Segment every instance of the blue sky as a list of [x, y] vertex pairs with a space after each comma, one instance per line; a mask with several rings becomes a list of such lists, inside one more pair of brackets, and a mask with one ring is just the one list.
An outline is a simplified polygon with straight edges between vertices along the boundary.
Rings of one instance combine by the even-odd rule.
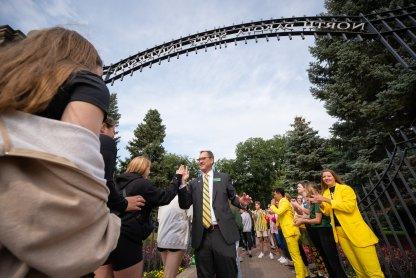
[[[335, 120], [326, 113], [322, 103], [312, 97], [309, 91], [311, 85], [308, 80], [306, 69], [313, 59], [307, 48], [314, 44], [314, 39], [283, 38], [278, 42], [274, 40], [253, 42], [219, 50], [209, 49], [207, 53], [200, 52], [147, 69], [109, 87], [110, 91], [118, 94], [121, 117], [119, 132], [122, 137], [119, 153], [122, 157], [127, 154], [124, 148], [131, 137], [134, 129], [149, 109], [158, 109], [166, 126], [165, 149], [169, 152], [196, 157], [200, 149], [211, 149], [218, 158], [233, 158], [236, 144], [252, 137], [262, 137], [266, 139], [289, 130], [295, 116], [304, 116], [322, 137], [328, 137], [330, 127]], [[107, 65], [145, 49], [182, 36], [217, 27], [254, 20], [318, 14], [325, 11], [323, 1], [313, 0], [275, 0], [251, 1], [247, 0], [185, 1], [77, 1], [63, 0], [47, 1], [1, 0], [0, 24], [7, 24], [26, 33], [31, 30], [59, 25], [78, 31], [94, 44]]]

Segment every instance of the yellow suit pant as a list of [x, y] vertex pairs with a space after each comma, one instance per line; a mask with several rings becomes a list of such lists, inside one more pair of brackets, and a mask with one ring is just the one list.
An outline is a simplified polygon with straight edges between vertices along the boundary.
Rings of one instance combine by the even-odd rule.
[[336, 228], [339, 243], [343, 251], [353, 268], [358, 278], [365, 277], [384, 277], [383, 273], [380, 266], [376, 251], [375, 246], [373, 245], [366, 247], [357, 247], [349, 240], [342, 227], [338, 226]]
[[308, 270], [304, 264], [300, 254], [299, 245], [298, 240], [299, 242], [299, 235], [295, 235], [295, 236], [286, 237], [285, 239], [286, 241], [288, 250], [293, 261], [294, 266], [296, 275], [296, 278], [304, 278], [309, 275], [309, 271]]

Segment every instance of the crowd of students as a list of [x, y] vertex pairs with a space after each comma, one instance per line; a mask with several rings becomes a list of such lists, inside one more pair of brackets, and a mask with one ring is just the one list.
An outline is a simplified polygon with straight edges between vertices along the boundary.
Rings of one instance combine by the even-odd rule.
[[[128, 165], [126, 172], [113, 179], [117, 151], [114, 139], [115, 123], [107, 116], [109, 105], [109, 92], [102, 78], [102, 62], [94, 46], [75, 31], [58, 27], [30, 32], [24, 40], [1, 48], [0, 55], [0, 183], [0, 272], [8, 277], [20, 277], [45, 275], [55, 277], [79, 277], [95, 270], [96, 277], [141, 277], [143, 269], [142, 243], [154, 229], [150, 213], [160, 205], [158, 216], [159, 226], [157, 242], [164, 264], [164, 277], [175, 277], [189, 239], [189, 215], [192, 211], [187, 190], [188, 167], [180, 166], [170, 184], [163, 188], [156, 187], [148, 179], [152, 162], [145, 157], [134, 157]], [[237, 197], [227, 175], [211, 176], [213, 182], [223, 181], [227, 199], [243, 211], [237, 213], [243, 244], [250, 258], [252, 246], [258, 245], [260, 250], [259, 259], [265, 255], [274, 260], [272, 249], [278, 247], [281, 251], [279, 262], [287, 264], [293, 263], [297, 277], [309, 276], [308, 262], [313, 262], [318, 270], [317, 275], [332, 277], [346, 277], [337, 248], [337, 242], [359, 277], [383, 277], [375, 249], [378, 239], [364, 221], [358, 209], [355, 193], [351, 187], [344, 184], [332, 170], [324, 170], [320, 187], [312, 183], [299, 183], [297, 198], [290, 199], [281, 187], [273, 191], [273, 199], [266, 210], [262, 210], [259, 202], [255, 202], [255, 210], [251, 211], [245, 208], [251, 200], [250, 196]], [[201, 228], [204, 234], [216, 235], [218, 229], [234, 240], [234, 227], [221, 227], [222, 223], [212, 222], [208, 228]], [[201, 170], [213, 165], [213, 156], [210, 151], [202, 151], [199, 160]], [[216, 221], [228, 216], [228, 208], [218, 211], [211, 207], [212, 211], [218, 213]], [[182, 189], [182, 205], [176, 196]], [[308, 260], [304, 249], [308, 249], [311, 255]]]
[[[342, 251], [358, 277], [384, 277], [379, 262], [375, 248], [378, 239], [363, 219], [359, 211], [354, 190], [349, 186], [343, 183], [339, 177], [334, 171], [328, 169], [323, 171], [320, 185], [310, 182], [302, 182], [297, 185], [297, 195], [292, 198], [287, 194], [283, 188], [276, 188], [273, 193], [273, 198], [265, 211], [261, 209], [260, 202], [256, 201], [254, 211], [242, 210], [242, 217], [245, 223], [242, 238], [247, 255], [251, 257], [251, 249], [256, 236], [260, 252], [257, 258], [262, 258], [265, 252], [270, 250], [269, 257], [273, 259], [272, 249], [277, 245], [280, 255], [279, 262], [294, 266], [297, 277], [347, 277], [339, 252]], [[271, 248], [267, 247], [270, 241]], [[250, 231], [252, 226], [255, 231]], [[313, 266], [314, 272], [310, 271]]]

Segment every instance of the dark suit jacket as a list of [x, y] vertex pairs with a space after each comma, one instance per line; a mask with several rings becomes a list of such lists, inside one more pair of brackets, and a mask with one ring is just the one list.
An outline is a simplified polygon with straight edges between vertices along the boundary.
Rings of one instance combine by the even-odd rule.
[[[214, 172], [213, 183], [213, 200], [212, 202], [213, 208], [221, 233], [228, 244], [234, 244], [239, 238], [239, 232], [233, 215], [230, 208], [228, 200], [235, 206], [241, 208], [234, 188], [231, 183], [229, 176], [223, 173]], [[192, 240], [192, 247], [197, 250], [201, 244], [204, 230], [202, 223], [202, 207], [203, 181], [202, 176], [200, 176], [193, 180], [185, 187], [178, 191], [179, 206], [183, 209], [187, 209], [193, 204]]]

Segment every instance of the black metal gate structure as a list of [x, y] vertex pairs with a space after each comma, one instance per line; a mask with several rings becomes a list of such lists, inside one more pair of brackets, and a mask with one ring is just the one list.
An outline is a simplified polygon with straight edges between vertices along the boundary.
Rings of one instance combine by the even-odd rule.
[[197, 54], [210, 48], [218, 49], [225, 48], [229, 45], [241, 43], [247, 44], [248, 40], [253, 40], [257, 43], [261, 38], [267, 42], [278, 41], [283, 37], [287, 37], [291, 40], [295, 37], [315, 36], [315, 38], [324, 37], [328, 38], [339, 37], [346, 41], [353, 40], [359, 41], [368, 40], [379, 40], [403, 67], [408, 68], [415, 68], [416, 52], [412, 49], [412, 45], [416, 44], [416, 5], [405, 8], [399, 7], [395, 9], [366, 15], [352, 16], [341, 15], [333, 16], [309, 16], [264, 20], [247, 23], [243, 23], [209, 30], [170, 41], [138, 53], [113, 64], [104, 67], [104, 82], [112, 84], [117, 80], [122, 81], [125, 76], [132, 75], [137, 71], [141, 71], [146, 67], [151, 68], [153, 64], [160, 64], [165, 60], [169, 62], [173, 59], [178, 59], [182, 55]]
[[387, 277], [416, 277], [416, 193], [416, 126], [405, 129], [398, 129], [396, 133], [390, 136], [391, 140], [391, 145], [386, 148], [388, 162], [385, 168], [381, 173], [375, 172], [366, 185], [361, 187], [361, 190], [356, 188], [361, 196], [359, 204], [362, 213], [367, 222], [377, 234], [380, 240], [378, 247], [379, 257]]
[[[250, 40], [272, 42], [276, 43], [283, 37], [289, 38], [311, 36], [318, 38], [329, 38], [338, 37], [346, 41], [376, 40], [383, 44], [396, 60], [398, 64], [412, 72], [416, 66], [416, 14], [416, 6], [412, 5], [406, 8], [398, 7], [394, 9], [370, 14], [354, 16], [339, 15], [335, 16], [309, 16], [263, 20], [255, 22], [236, 24], [226, 27], [222, 27], [179, 38], [143, 51], [108, 66], [104, 67], [104, 78], [105, 82], [112, 85], [116, 80], [122, 81], [124, 77], [162, 62], [177, 59], [182, 55], [188, 56], [192, 53], [206, 52], [208, 48], [221, 49], [230, 45], [245, 44]], [[386, 147], [388, 162], [383, 172], [373, 172], [373, 178], [360, 188], [356, 188], [358, 195], [360, 208], [367, 222], [377, 234], [380, 240], [378, 247], [379, 257], [386, 277], [416, 277], [416, 133], [416, 126], [403, 129], [398, 129], [396, 133], [391, 135], [391, 145]]]

